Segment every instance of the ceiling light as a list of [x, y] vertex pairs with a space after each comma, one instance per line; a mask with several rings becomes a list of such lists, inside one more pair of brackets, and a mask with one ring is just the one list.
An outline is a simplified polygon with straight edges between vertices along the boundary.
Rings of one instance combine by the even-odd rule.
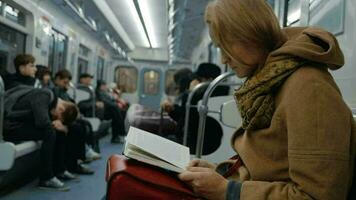
[[133, 19], [140, 33], [141, 37], [141, 38], [143, 42], [144, 47], [150, 47], [150, 45], [147, 37], [146, 36], [145, 31], [142, 25], [139, 15], [137, 11], [134, 3], [133, 0], [125, 0], [126, 3], [127, 1], [127, 5], [130, 11], [132, 19]]
[[138, 0], [139, 8], [141, 12], [143, 20], [144, 20], [144, 24], [146, 28], [150, 42], [152, 46], [152, 48], [156, 48], [159, 47], [155, 35], [153, 23], [152, 18], [152, 12], [149, 11], [150, 5], [148, 4], [148, 0]]

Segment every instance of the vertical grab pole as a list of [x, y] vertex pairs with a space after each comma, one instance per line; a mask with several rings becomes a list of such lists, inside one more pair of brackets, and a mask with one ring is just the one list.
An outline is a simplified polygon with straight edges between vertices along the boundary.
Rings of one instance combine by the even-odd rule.
[[3, 131], [4, 115], [4, 102], [5, 90], [4, 83], [0, 75], [0, 142], [4, 141], [3, 140]]
[[88, 87], [92, 93], [93, 97], [92, 95], [93, 99], [92, 106], [93, 109], [92, 110], [92, 117], [95, 117], [96, 103], [96, 97], [94, 88], [92, 86], [88, 86]]
[[209, 98], [214, 90], [219, 84], [221, 82], [231, 76], [233, 76], [236, 74], [233, 72], [229, 72], [222, 74], [212, 81], [209, 85], [204, 95], [202, 100], [202, 104], [198, 107], [199, 117], [198, 135], [197, 139], [196, 152], [196, 156], [197, 158], [201, 158], [203, 150], [203, 148], [205, 129], [206, 118], [208, 111], [208, 106], [207, 106]]
[[189, 126], [189, 122], [190, 110], [191, 106], [192, 108], [191, 101], [195, 93], [201, 88], [209, 84], [211, 82], [204, 82], [206, 83], [201, 83], [195, 86], [193, 90], [189, 93], [186, 103], [185, 108], [186, 112], [185, 113], [184, 133], [183, 138], [183, 145], [186, 146], [187, 146], [187, 141]]
[[76, 103], [76, 89], [75, 85], [71, 82], [69, 84], [70, 89], [71, 87], [73, 91], [73, 99]]

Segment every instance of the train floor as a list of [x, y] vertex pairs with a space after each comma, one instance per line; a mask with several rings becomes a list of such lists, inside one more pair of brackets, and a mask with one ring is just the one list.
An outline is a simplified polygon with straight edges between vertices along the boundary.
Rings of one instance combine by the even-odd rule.
[[66, 192], [47, 190], [39, 189], [37, 186], [39, 180], [35, 180], [28, 184], [0, 198], [2, 200], [74, 200], [79, 199], [94, 200], [98, 200], [102, 199], [105, 194], [106, 190], [105, 174], [106, 166], [106, 162], [110, 155], [115, 154], [121, 154], [123, 146], [122, 144], [111, 144], [110, 139], [111, 135], [104, 137], [100, 141], [102, 159], [90, 163], [88, 166], [95, 170], [95, 175], [79, 175], [79, 182], [70, 181], [65, 183], [70, 186], [71, 190]]

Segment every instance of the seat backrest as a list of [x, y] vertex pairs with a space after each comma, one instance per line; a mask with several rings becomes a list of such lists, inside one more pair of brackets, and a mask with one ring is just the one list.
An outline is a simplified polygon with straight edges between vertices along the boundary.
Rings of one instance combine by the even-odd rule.
[[89, 92], [84, 90], [79, 89], [76, 91], [76, 95], [75, 102], [78, 103], [82, 101], [89, 100], [91, 95], [90, 94]]

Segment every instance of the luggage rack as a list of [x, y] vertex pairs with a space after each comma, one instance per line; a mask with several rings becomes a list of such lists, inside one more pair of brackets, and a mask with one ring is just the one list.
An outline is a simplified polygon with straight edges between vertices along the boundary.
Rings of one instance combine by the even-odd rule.
[[[184, 130], [183, 141], [183, 145], [187, 146], [187, 141], [189, 126], [189, 122], [190, 108], [197, 108], [199, 115], [199, 122], [197, 138], [196, 153], [196, 158], [201, 158], [203, 149], [203, 145], [206, 119], [208, 113], [213, 113], [220, 114], [220, 111], [209, 110], [207, 104], [210, 97], [217, 86], [235, 86], [240, 85], [243, 83], [230, 82], [224, 83], [220, 83], [223, 81], [236, 74], [233, 72], [227, 72], [222, 74], [215, 79], [211, 82], [201, 83], [199, 84], [190, 92], [185, 106], [186, 106]], [[191, 101], [193, 97], [198, 90], [207, 85], [209, 85], [203, 96], [201, 105], [191, 105]]]

